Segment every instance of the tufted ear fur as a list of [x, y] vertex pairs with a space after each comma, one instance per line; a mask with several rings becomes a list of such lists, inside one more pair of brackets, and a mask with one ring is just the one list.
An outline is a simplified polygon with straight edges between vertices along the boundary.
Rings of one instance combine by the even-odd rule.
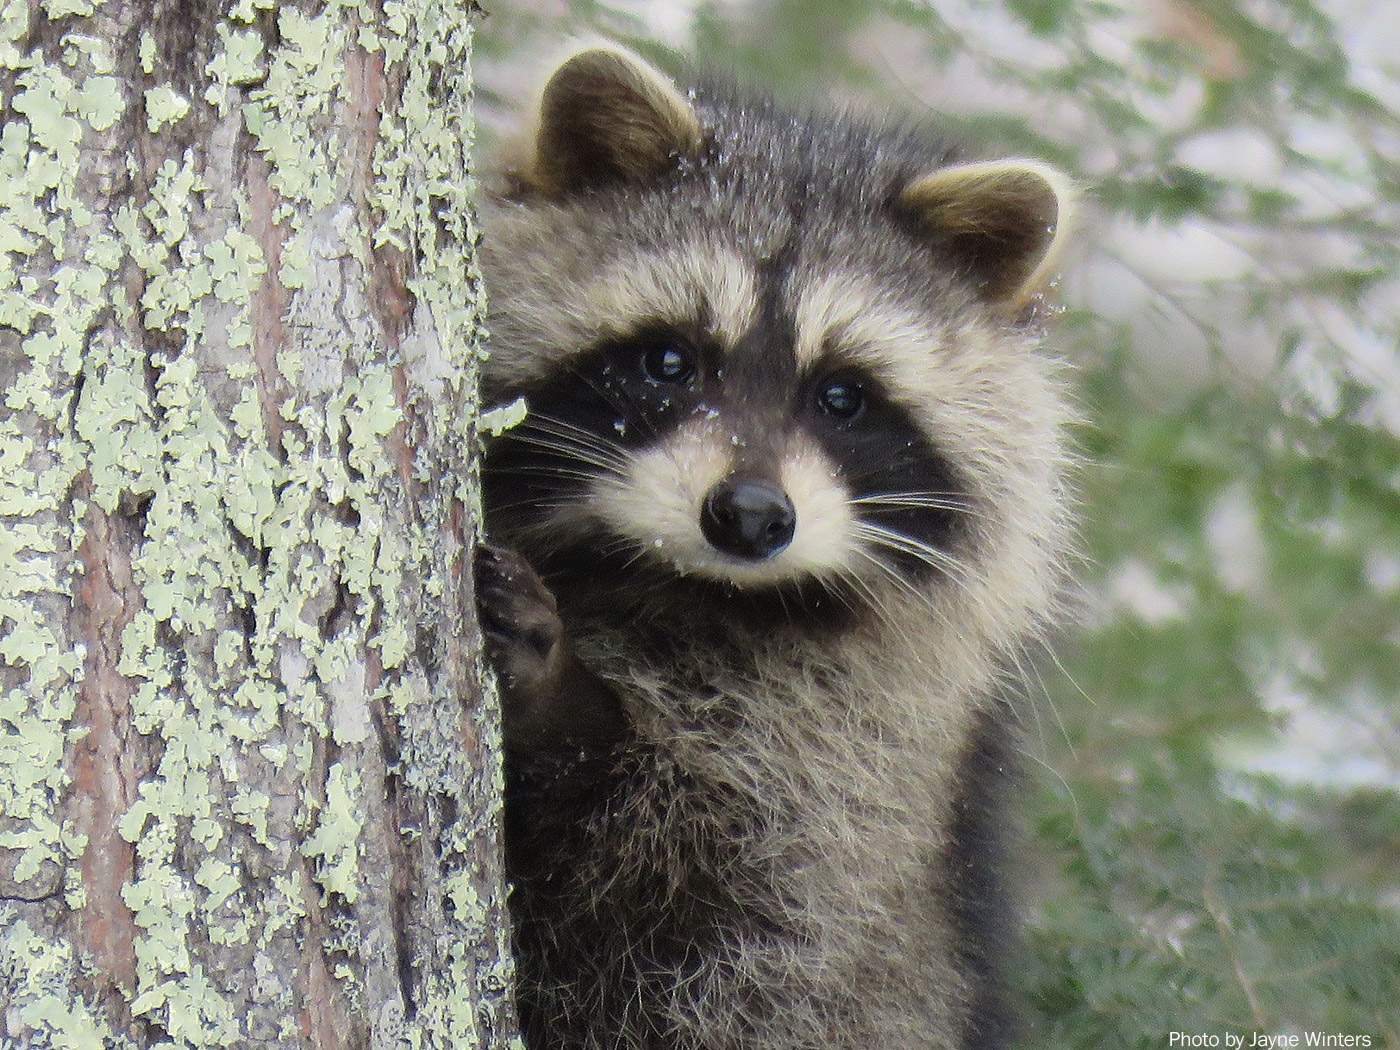
[[1018, 312], [1050, 280], [1068, 222], [1073, 190], [1070, 179], [1053, 167], [1032, 160], [1014, 159], [969, 163], [938, 169], [913, 181], [900, 192], [899, 207], [916, 216], [941, 244], [948, 245], [977, 283], [980, 296], [989, 303]]
[[547, 195], [556, 196], [611, 183], [643, 180], [660, 174], [683, 159], [698, 157], [704, 139], [695, 109], [669, 78], [632, 52], [609, 42], [585, 46], [565, 59], [548, 79], [541, 95], [534, 147], [534, 160], [522, 175], [532, 188]]

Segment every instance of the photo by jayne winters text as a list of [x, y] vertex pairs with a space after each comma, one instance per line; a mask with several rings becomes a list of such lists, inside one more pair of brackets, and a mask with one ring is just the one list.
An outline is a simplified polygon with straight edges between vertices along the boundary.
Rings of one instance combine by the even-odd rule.
[[1225, 1033], [1223, 1035], [1174, 1031], [1169, 1034], [1168, 1046], [1184, 1048], [1217, 1047], [1241, 1050], [1283, 1050], [1287, 1048], [1310, 1047], [1338, 1047], [1367, 1048], [1375, 1045], [1370, 1035], [1356, 1035], [1310, 1031], [1312, 1032], [1272, 1034], [1257, 1032], [1247, 1034]]

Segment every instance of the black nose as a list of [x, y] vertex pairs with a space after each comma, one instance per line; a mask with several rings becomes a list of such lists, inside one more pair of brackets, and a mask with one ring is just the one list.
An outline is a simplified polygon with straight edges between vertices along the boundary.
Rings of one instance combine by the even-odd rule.
[[795, 531], [796, 513], [791, 500], [779, 485], [760, 479], [729, 478], [714, 486], [704, 499], [701, 515], [701, 529], [707, 540], [719, 551], [740, 558], [759, 560], [773, 556], [790, 544]]

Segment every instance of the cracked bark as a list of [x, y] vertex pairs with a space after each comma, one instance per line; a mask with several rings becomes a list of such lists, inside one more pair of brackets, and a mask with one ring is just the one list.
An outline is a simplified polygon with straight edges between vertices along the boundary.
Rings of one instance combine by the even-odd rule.
[[514, 1036], [499, 844], [498, 727], [479, 675], [470, 573], [474, 512], [475, 353], [481, 304], [468, 187], [470, 4], [409, 0], [399, 10], [153, 0], [10, 6], [0, 40], [0, 165], [14, 189], [0, 207], [0, 427], [0, 968], [0, 1044], [22, 1046], [510, 1047]]

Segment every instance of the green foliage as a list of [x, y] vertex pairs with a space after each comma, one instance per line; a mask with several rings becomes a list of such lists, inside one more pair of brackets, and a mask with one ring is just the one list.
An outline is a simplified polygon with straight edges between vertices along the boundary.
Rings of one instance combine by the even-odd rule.
[[[1367, 1036], [1371, 1047], [1400, 1047], [1400, 331], [1400, 85], [1383, 4], [1331, 0], [704, 0], [692, 24], [695, 53], [791, 93], [863, 95], [877, 106], [930, 111], [979, 151], [1035, 154], [1071, 169], [1087, 187], [1081, 257], [1070, 262], [1052, 335], [1079, 363], [1083, 380], [1083, 625], [1065, 633], [1026, 706], [1034, 777], [1030, 940], [1021, 979], [1034, 1014], [1028, 1048], [1168, 1047], [1170, 1032], [1251, 1038], [1251, 1033]], [[575, 7], [614, 32], [645, 32], [600, 3]]]

